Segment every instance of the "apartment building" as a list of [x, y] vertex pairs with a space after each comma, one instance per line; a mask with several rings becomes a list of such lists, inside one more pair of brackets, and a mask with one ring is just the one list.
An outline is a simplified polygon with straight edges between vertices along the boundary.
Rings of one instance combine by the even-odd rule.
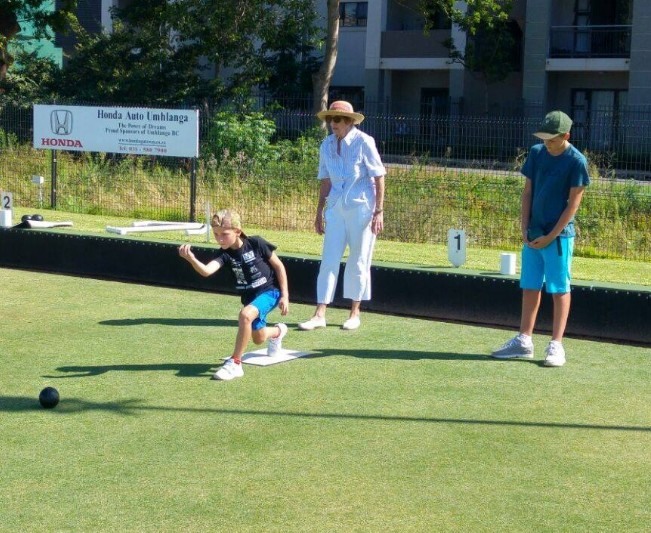
[[[424, 32], [425, 22], [418, 10], [418, 0], [380, 0], [356, 1], [340, 0], [340, 31], [338, 57], [332, 85], [334, 93], [362, 103], [366, 107], [383, 104], [383, 111], [411, 114], [450, 111], [449, 102], [463, 102], [466, 106], [486, 111], [518, 106], [558, 107], [572, 112], [595, 108], [618, 109], [627, 106], [651, 106], [651, 0], [515, 0], [510, 18], [519, 53], [512, 72], [501, 82], [489, 83], [457, 62], [451, 62], [444, 41], [451, 38], [459, 50], [464, 50], [467, 36], [443, 17], [434, 21], [434, 28]], [[78, 16], [89, 31], [111, 30], [110, 7], [123, 5], [129, 0], [80, 0]], [[315, 8], [325, 21], [326, 0], [315, 0]], [[65, 49], [70, 47], [69, 37], [57, 36], [56, 43]], [[465, 2], [458, 1], [457, 6], [464, 9]]]
[[[365, 102], [393, 101], [399, 112], [412, 113], [438, 99], [463, 99], [469, 102], [487, 102], [489, 106], [511, 104], [518, 102], [570, 109], [574, 105], [588, 103], [596, 106], [651, 105], [651, 0], [515, 0], [510, 16], [515, 37], [520, 43], [519, 63], [503, 82], [488, 84], [461, 64], [450, 61], [447, 48], [441, 43], [451, 38], [458, 49], [464, 50], [466, 35], [442, 16], [431, 30], [424, 32], [425, 22], [418, 10], [418, 0], [371, 0], [358, 2], [341, 0], [339, 50], [333, 85], [338, 92], [361, 96]], [[111, 30], [110, 7], [125, 5], [130, 0], [79, 0], [78, 17], [89, 31]], [[315, 0], [315, 7], [325, 20], [326, 0]], [[69, 36], [56, 36], [57, 46], [69, 48]], [[459, 1], [456, 6], [464, 8], [465, 2]]]
[[[535, 104], [545, 108], [556, 107], [568, 110], [598, 107], [646, 106], [651, 104], [651, 2], [647, 0], [515, 0], [510, 16], [515, 38], [520, 41], [519, 63], [504, 81], [489, 84], [459, 64], [450, 61], [443, 40], [452, 39], [459, 50], [465, 49], [466, 37], [459, 29], [442, 20], [439, 26], [425, 33], [424, 20], [418, 13], [416, 0], [372, 0], [357, 2], [342, 0], [338, 60], [332, 88], [342, 94], [361, 96], [367, 102], [391, 102], [391, 112], [417, 113], [424, 108], [444, 107], [447, 100], [464, 101], [475, 107], [480, 105], [486, 108]], [[322, 14], [325, 8], [325, 0], [320, 0]]]

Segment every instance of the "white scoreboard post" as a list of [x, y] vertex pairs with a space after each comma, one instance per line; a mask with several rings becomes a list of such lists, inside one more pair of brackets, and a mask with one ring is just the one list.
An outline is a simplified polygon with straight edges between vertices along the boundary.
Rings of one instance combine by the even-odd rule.
[[464, 230], [454, 229], [450, 229], [448, 232], [448, 258], [454, 267], [460, 267], [466, 262], [466, 236]]
[[0, 191], [0, 227], [7, 228], [12, 226], [13, 194], [10, 192], [4, 192]]

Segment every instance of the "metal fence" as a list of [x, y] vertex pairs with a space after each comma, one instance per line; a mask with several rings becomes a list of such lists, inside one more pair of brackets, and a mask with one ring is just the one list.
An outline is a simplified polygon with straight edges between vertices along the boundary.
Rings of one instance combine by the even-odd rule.
[[[27, 207], [55, 207], [62, 211], [164, 220], [190, 220], [195, 212], [201, 219], [205, 205], [238, 207], [252, 226], [290, 230], [312, 230], [317, 191], [316, 177], [318, 137], [312, 134], [316, 124], [312, 113], [304, 106], [275, 106], [268, 112], [276, 125], [276, 144], [285, 138], [294, 141], [292, 156], [277, 156], [264, 161], [247, 159], [246, 154], [211, 154], [210, 122], [213, 111], [207, 108], [200, 113], [201, 156], [197, 162], [181, 158], [32, 150], [32, 109], [0, 108], [0, 189], [13, 192], [15, 205]], [[471, 242], [477, 247], [518, 249], [520, 241], [519, 220], [520, 198], [523, 182], [519, 170], [534, 139], [531, 135], [540, 121], [540, 115], [509, 113], [492, 116], [454, 112], [446, 115], [416, 116], [367, 112], [361, 129], [373, 135], [389, 171], [387, 179], [386, 226], [382, 239], [445, 244], [448, 228], [464, 228]], [[593, 183], [586, 194], [576, 220], [580, 234], [576, 254], [650, 261], [651, 253], [651, 110], [632, 110], [591, 114], [590, 123], [577, 125], [572, 142], [588, 156]], [[196, 183], [190, 182], [191, 167], [196, 163]], [[613, 121], [614, 117], [628, 128], [623, 133]], [[32, 176], [44, 176], [44, 184], [32, 182]], [[606, 143], [604, 131], [610, 132]]]

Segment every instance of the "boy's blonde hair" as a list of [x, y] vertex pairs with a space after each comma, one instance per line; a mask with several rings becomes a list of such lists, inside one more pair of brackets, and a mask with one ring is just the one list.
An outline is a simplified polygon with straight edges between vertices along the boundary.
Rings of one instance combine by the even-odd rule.
[[211, 219], [211, 227], [215, 228], [220, 227], [226, 229], [236, 229], [241, 231], [241, 236], [246, 236], [242, 230], [241, 216], [236, 211], [225, 209], [216, 212]]

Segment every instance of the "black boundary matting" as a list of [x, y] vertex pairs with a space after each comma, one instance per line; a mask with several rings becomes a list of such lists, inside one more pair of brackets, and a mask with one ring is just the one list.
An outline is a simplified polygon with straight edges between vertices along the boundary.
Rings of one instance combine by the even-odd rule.
[[[49, 231], [17, 229], [0, 229], [0, 266], [4, 267], [51, 272], [230, 294], [234, 294], [232, 278], [228, 270], [210, 278], [202, 278], [184, 261], [179, 258], [176, 244], [97, 236], [81, 236]], [[373, 299], [362, 304], [364, 310], [384, 313], [517, 329], [519, 325], [521, 294], [516, 277], [435, 271], [402, 267], [375, 265], [372, 273]], [[604, 287], [578, 283], [573, 285], [572, 308], [567, 328], [567, 335], [647, 345], [651, 345], [651, 290]], [[291, 302], [314, 304], [319, 260], [284, 256], [280, 255], [288, 272]], [[545, 294], [540, 310], [536, 332], [551, 331], [551, 298]], [[201, 259], [207, 259], [215, 248], [193, 244], [194, 253]], [[348, 308], [349, 302], [338, 297], [332, 305]], [[341, 293], [343, 265], [337, 293]]]

